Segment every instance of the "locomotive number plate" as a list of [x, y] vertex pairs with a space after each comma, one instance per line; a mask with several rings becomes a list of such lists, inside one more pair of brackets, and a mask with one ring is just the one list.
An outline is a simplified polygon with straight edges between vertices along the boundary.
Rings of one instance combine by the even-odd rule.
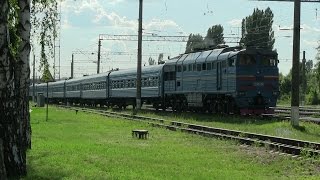
[[254, 82], [255, 83], [252, 85], [257, 86], [259, 87], [264, 86], [264, 82]]

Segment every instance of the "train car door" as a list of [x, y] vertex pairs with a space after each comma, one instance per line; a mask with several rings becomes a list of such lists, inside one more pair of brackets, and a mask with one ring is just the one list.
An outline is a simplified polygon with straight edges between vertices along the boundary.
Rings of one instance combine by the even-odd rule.
[[222, 71], [221, 62], [217, 62], [217, 81], [216, 86], [217, 84], [217, 90], [221, 90], [222, 86]]

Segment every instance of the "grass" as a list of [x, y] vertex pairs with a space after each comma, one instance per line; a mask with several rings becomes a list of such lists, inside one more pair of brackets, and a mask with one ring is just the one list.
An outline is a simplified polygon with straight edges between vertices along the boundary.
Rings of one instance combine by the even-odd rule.
[[[154, 128], [144, 123], [118, 119], [112, 119], [100, 116], [71, 111], [50, 107], [49, 121], [45, 122], [45, 109], [35, 107], [31, 113], [32, 129], [32, 148], [27, 155], [28, 176], [24, 179], [152, 179], [302, 179], [320, 179], [320, 165], [318, 161], [292, 158], [268, 153], [265, 148], [251, 147], [239, 147], [236, 142], [221, 140], [165, 130], [160, 128]], [[148, 129], [150, 133], [148, 140], [141, 140], [131, 137], [132, 129]]]
[[[152, 117], [160, 118], [172, 121], [178, 121], [209, 126], [213, 127], [230, 129], [270, 135], [310, 141], [320, 142], [320, 125], [310, 122], [306, 122], [300, 121], [300, 127], [296, 128], [292, 127], [289, 120], [281, 120], [269, 118], [251, 117], [227, 116], [209, 114], [189, 113], [178, 113], [154, 111], [143, 110], [139, 112], [140, 115], [144, 115]], [[131, 111], [127, 109], [126, 113], [131, 113]]]

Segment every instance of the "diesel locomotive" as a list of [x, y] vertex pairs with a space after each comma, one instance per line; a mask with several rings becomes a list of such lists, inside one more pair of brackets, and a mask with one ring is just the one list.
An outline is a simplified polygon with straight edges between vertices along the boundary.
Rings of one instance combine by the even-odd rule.
[[[279, 95], [279, 83], [278, 56], [276, 52], [270, 50], [249, 48], [245, 49], [237, 47], [224, 47], [220, 48], [183, 54], [168, 60], [165, 64], [142, 67], [141, 86], [141, 94], [142, 102], [152, 104], [155, 109], [164, 109], [170, 108], [174, 111], [203, 111], [216, 113], [253, 114], [273, 113], [273, 109], [276, 105], [277, 99]], [[49, 101], [59, 103], [69, 103], [97, 105], [116, 106], [123, 108], [136, 103], [136, 68], [108, 72], [100, 74], [73, 79], [60, 81], [49, 83], [48, 87], [44, 84], [39, 84], [35, 85], [35, 92], [44, 94]], [[30, 86], [30, 96], [32, 96], [34, 86]]]

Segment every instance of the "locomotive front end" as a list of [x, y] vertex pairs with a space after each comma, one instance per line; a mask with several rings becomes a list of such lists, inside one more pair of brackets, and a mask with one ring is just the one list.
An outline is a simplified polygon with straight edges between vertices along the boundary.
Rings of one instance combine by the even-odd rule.
[[275, 113], [272, 107], [276, 106], [277, 99], [279, 95], [279, 71], [277, 65], [278, 64], [277, 53], [273, 51], [260, 49], [250, 50], [246, 50], [240, 52], [237, 56], [237, 67], [236, 98], [236, 102], [241, 114], [261, 114], [268, 113], [266, 114]]

